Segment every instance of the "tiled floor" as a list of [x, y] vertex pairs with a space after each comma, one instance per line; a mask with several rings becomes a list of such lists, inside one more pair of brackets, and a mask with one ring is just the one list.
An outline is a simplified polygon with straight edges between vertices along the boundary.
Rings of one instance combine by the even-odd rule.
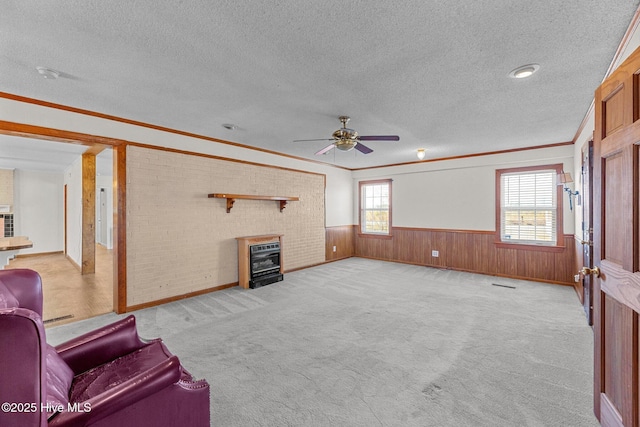
[[35, 270], [41, 275], [43, 283], [43, 296], [44, 300], [43, 317], [46, 327], [60, 325], [106, 313], [113, 311], [113, 277], [112, 252], [101, 245], [96, 245], [96, 274], [81, 275], [79, 270], [62, 254], [55, 254], [20, 257], [12, 260], [6, 268], [29, 268]]

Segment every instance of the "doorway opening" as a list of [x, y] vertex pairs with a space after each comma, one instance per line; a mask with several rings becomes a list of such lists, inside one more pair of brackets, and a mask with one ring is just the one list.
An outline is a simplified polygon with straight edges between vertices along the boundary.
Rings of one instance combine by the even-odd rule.
[[[0, 168], [14, 169], [15, 193], [16, 233], [28, 236], [34, 243], [32, 250], [23, 250], [5, 268], [31, 268], [42, 276], [44, 301], [43, 310], [43, 320], [46, 326], [55, 326], [114, 311], [114, 288], [117, 282], [114, 266], [113, 245], [114, 226], [113, 149], [103, 147], [96, 156], [95, 181], [95, 218], [91, 218], [92, 223], [101, 224], [95, 231], [95, 271], [86, 275], [81, 273], [83, 236], [83, 209], [85, 202], [82, 191], [84, 175], [82, 161], [83, 152], [96, 151], [95, 147], [66, 141], [54, 141], [0, 134], [0, 147], [13, 154], [10, 158], [0, 158]], [[38, 197], [38, 191], [45, 191], [48, 197]]]

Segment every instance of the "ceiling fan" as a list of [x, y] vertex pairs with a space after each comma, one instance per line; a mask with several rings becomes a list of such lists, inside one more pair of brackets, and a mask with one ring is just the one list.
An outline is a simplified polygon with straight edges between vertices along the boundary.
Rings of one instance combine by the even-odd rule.
[[368, 154], [374, 151], [372, 149], [362, 144], [361, 141], [399, 141], [399, 136], [395, 135], [360, 136], [355, 130], [347, 128], [346, 125], [351, 118], [347, 116], [340, 116], [339, 119], [343, 126], [343, 127], [335, 131], [330, 139], [319, 139], [295, 140], [292, 142], [326, 141], [333, 141], [333, 143], [315, 153], [317, 155], [325, 154], [334, 148], [336, 148], [342, 151], [349, 151], [354, 148], [364, 154]]

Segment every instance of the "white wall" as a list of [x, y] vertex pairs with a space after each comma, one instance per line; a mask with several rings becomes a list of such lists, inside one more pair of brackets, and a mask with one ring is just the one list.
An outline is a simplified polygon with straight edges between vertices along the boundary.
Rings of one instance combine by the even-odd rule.
[[353, 202], [352, 193], [352, 172], [350, 171], [337, 168], [331, 168], [326, 171], [326, 185], [325, 197], [326, 227], [349, 225], [353, 224], [352, 219]]
[[20, 250], [20, 254], [41, 253], [62, 251], [64, 247], [63, 223], [64, 217], [63, 212], [63, 174], [54, 172], [42, 172], [16, 169], [14, 176], [15, 195], [14, 200], [15, 204], [14, 213], [15, 235], [26, 236], [33, 242], [33, 248]]
[[74, 163], [65, 170], [63, 183], [67, 185], [67, 254], [78, 266], [82, 266], [82, 157], [80, 156]]
[[[587, 144], [593, 137], [593, 133], [595, 129], [595, 112], [592, 105], [585, 118], [585, 125], [575, 140], [574, 149], [574, 169], [572, 173], [574, 181], [574, 189], [580, 191], [582, 183], [581, 176], [582, 151], [586, 148]], [[626, 43], [623, 47], [620, 55], [613, 64], [612, 70], [614, 70], [636, 50], [640, 45], [640, 32], [636, 26], [627, 39]], [[579, 208], [575, 210], [575, 235], [582, 239], [582, 210]], [[594, 92], [598, 88], [593, 88]]]
[[[582, 150], [586, 149], [588, 143], [592, 137], [594, 128], [594, 111], [590, 112], [583, 130], [578, 137], [574, 146], [574, 168], [572, 172], [572, 175], [574, 182], [572, 186], [573, 191], [577, 191], [582, 193], [582, 173], [581, 169], [582, 165]], [[574, 221], [575, 227], [574, 232], [575, 236], [581, 239], [583, 238], [582, 223], [582, 207], [577, 205], [574, 211]]]
[[[393, 179], [392, 190], [392, 221], [394, 226], [423, 228], [490, 231], [495, 230], [495, 170], [499, 169], [562, 163], [565, 171], [573, 171], [573, 146], [568, 145], [556, 147], [450, 160], [417, 163], [409, 165], [356, 171], [353, 173], [354, 181], [353, 198], [354, 202], [353, 213], [354, 224], [358, 224], [358, 182], [364, 180], [389, 178]], [[564, 233], [573, 234], [573, 217], [566, 208], [564, 218]], [[563, 193], [564, 206], [568, 206], [567, 196]]]

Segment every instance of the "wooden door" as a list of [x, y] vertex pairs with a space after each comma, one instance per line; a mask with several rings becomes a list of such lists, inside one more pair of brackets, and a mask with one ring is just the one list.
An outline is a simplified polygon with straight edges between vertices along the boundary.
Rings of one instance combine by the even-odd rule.
[[639, 188], [638, 175], [640, 131], [639, 111], [640, 87], [640, 50], [636, 50], [597, 90], [595, 96], [594, 173], [594, 264], [601, 271], [593, 273], [594, 307], [594, 395], [595, 413], [603, 426], [638, 426], [639, 396], [638, 392], [639, 368], [638, 340], [640, 331], [638, 317], [640, 310], [639, 235], [638, 220]]
[[[593, 218], [593, 140], [591, 140], [584, 149], [582, 153], [582, 184], [581, 188], [582, 206], [582, 233], [581, 240], [583, 256], [583, 266], [593, 268], [593, 230], [592, 226]], [[582, 275], [583, 279], [583, 305], [588, 324], [593, 326], [593, 279], [591, 274]]]

